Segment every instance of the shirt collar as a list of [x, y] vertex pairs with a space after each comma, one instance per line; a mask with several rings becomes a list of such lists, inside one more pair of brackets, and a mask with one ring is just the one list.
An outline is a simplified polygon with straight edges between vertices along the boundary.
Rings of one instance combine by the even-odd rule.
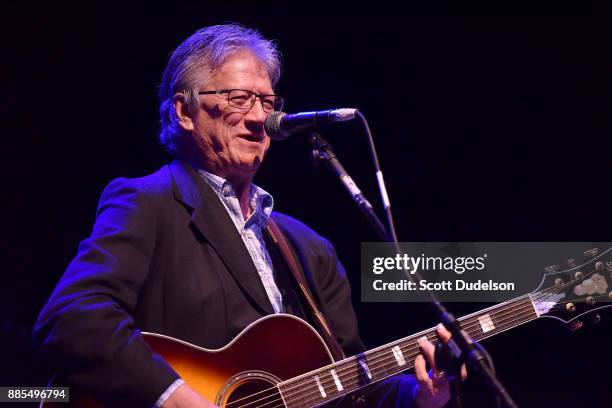
[[[272, 195], [255, 184], [251, 183], [249, 195], [249, 204], [251, 211], [251, 216], [246, 220], [245, 225], [250, 223], [255, 222], [261, 226], [265, 225], [272, 212], [274, 203]], [[197, 171], [221, 199], [225, 201], [229, 197], [236, 197], [235, 191], [233, 185], [225, 179], [219, 176], [199, 168]]]

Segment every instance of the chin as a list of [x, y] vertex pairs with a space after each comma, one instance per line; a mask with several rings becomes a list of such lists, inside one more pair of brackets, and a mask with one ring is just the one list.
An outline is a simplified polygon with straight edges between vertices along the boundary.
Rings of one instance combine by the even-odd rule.
[[237, 161], [239, 167], [246, 169], [250, 168], [256, 170], [260, 166], [262, 162], [264, 157], [264, 153], [260, 153], [256, 154], [247, 154], [240, 157]]
[[247, 164], [242, 165], [241, 168], [245, 173], [249, 173], [253, 175], [255, 174], [255, 173], [259, 168], [261, 164], [261, 161], [257, 160], [257, 161]]
[[234, 163], [234, 165], [230, 166], [232, 169], [231, 173], [242, 178], [253, 178], [261, 164], [260, 158], [255, 158], [254, 160], [246, 161], [239, 161]]

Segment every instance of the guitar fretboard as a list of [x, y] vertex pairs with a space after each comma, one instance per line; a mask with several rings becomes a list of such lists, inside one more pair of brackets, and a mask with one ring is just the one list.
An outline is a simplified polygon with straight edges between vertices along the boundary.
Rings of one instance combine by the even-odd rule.
[[[287, 408], [303, 408], [316, 406], [413, 367], [413, 361], [420, 352], [418, 343], [424, 338], [435, 344], [439, 341], [434, 327], [424, 331], [343, 360], [322, 368], [280, 383], [278, 387]], [[475, 340], [481, 340], [535, 319], [538, 315], [528, 295], [494, 306], [460, 318], [462, 328]]]

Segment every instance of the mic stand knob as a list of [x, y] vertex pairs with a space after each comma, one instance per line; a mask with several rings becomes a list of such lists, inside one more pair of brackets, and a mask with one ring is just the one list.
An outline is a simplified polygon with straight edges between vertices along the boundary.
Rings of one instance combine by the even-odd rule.
[[317, 149], [313, 149], [311, 152], [311, 161], [314, 167], [318, 167], [323, 159], [322, 153]]

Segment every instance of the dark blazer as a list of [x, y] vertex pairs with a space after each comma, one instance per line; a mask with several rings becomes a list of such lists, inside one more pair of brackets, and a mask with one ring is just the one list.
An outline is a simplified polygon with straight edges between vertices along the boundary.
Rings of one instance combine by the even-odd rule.
[[[220, 348], [250, 323], [273, 310], [251, 258], [223, 205], [212, 190], [190, 166], [181, 162], [173, 162], [151, 175], [137, 179], [117, 179], [110, 183], [101, 196], [96, 221], [91, 236], [80, 244], [78, 254], [69, 266], [39, 317], [35, 329], [35, 342], [52, 369], [61, 373], [69, 382], [84, 387], [101, 399], [110, 402], [115, 398], [130, 406], [152, 406], [157, 399], [178, 376], [160, 356], [152, 353], [141, 337], [140, 330], [169, 335], [206, 348]], [[322, 312], [326, 315], [342, 347], [349, 355], [363, 350], [351, 301], [349, 285], [332, 245], [303, 224], [288, 216], [273, 212], [273, 217], [294, 246]]]

